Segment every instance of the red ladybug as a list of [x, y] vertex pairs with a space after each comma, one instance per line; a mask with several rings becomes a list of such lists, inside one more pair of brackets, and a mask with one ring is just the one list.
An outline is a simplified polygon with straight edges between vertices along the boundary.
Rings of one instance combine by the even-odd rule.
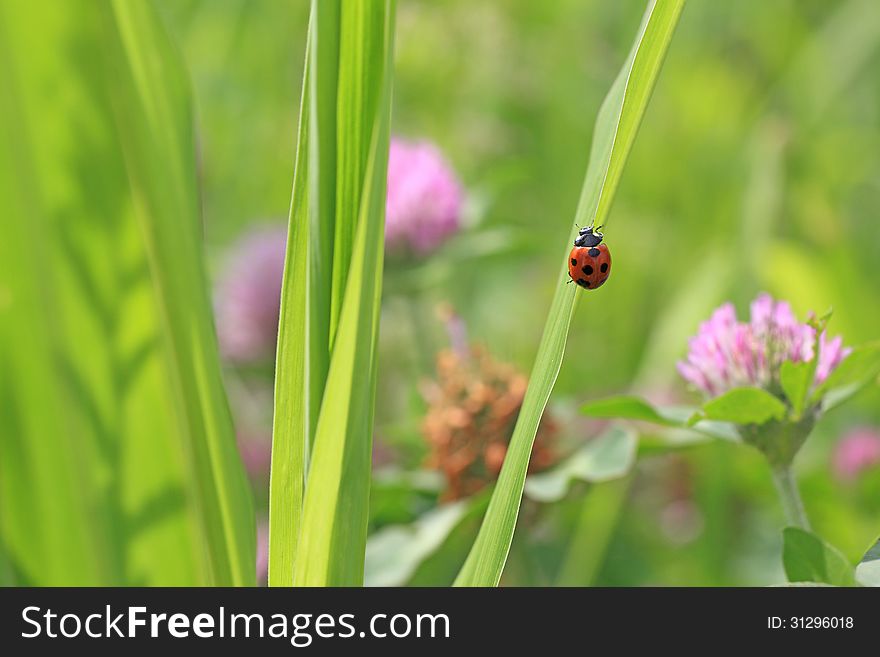
[[607, 245], [602, 244], [603, 234], [597, 229], [587, 227], [579, 230], [578, 236], [574, 241], [574, 247], [569, 254], [569, 275], [576, 284], [587, 289], [595, 289], [604, 284], [610, 275], [611, 265], [611, 256]]

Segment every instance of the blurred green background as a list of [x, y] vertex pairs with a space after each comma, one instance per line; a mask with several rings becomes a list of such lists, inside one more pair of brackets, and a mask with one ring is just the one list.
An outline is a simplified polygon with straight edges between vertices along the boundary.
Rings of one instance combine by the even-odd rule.
[[[693, 401], [673, 368], [697, 326], [718, 304], [731, 299], [743, 316], [751, 299], [762, 289], [791, 302], [798, 315], [835, 308], [830, 330], [852, 345], [880, 336], [877, 211], [880, 201], [880, 8], [873, 0], [692, 2], [687, 5], [621, 184], [605, 237], [614, 254], [615, 276], [580, 306], [549, 412], [560, 419], [562, 444], [573, 446], [598, 434], [599, 426], [577, 419], [573, 411], [583, 400], [634, 390], [658, 401]], [[427, 408], [418, 387], [432, 375], [433, 352], [448, 345], [438, 306], [454, 309], [464, 322], [470, 340], [525, 373], [530, 371], [586, 167], [594, 115], [623, 60], [644, 7], [642, 2], [508, 0], [496, 2], [403, 0], [399, 3], [393, 124], [395, 134], [434, 141], [447, 156], [468, 191], [468, 224], [451, 242], [419, 263], [388, 262], [376, 428], [378, 472], [419, 470], [427, 452], [419, 427]], [[602, 521], [585, 517], [580, 530], [599, 555], [590, 583], [610, 585], [759, 585], [783, 581], [780, 553], [782, 515], [765, 465], [756, 451], [717, 441], [662, 455], [643, 453], [627, 483], [601, 484], [541, 508], [526, 503], [504, 584], [581, 583], [573, 534], [587, 499], [607, 511]], [[162, 0], [160, 8], [181, 48], [194, 85], [205, 235], [211, 269], [219, 278], [232, 243], [255, 226], [283, 222], [289, 203], [308, 2]], [[853, 404], [824, 418], [795, 464], [814, 529], [855, 561], [880, 531], [880, 481], [876, 468], [855, 482], [837, 481], [829, 464], [835, 443], [849, 428], [880, 424], [880, 393], [873, 388]], [[263, 373], [229, 368], [229, 391], [241, 433], [269, 432], [270, 381]], [[402, 489], [388, 511], [377, 507], [375, 525], [411, 520], [434, 503]], [[258, 506], [266, 502], [260, 477], [254, 482]], [[559, 564], [567, 553], [570, 576], [561, 577]]]

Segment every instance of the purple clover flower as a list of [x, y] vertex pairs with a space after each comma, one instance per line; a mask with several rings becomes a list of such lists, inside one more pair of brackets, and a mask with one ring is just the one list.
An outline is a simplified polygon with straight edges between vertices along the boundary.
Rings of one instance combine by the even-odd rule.
[[386, 247], [391, 252], [425, 255], [436, 249], [459, 230], [464, 196], [462, 188], [452, 169], [436, 147], [426, 141], [412, 142], [393, 137], [390, 146], [388, 166], [386, 208]]
[[[750, 323], [738, 322], [733, 305], [728, 302], [715, 310], [709, 320], [700, 325], [697, 335], [690, 339], [688, 357], [678, 364], [678, 371], [684, 379], [709, 396], [715, 396], [736, 387], [745, 386], [769, 387], [779, 380], [779, 369], [784, 361], [809, 362], [815, 357], [816, 331], [810, 324], [798, 322], [787, 302], [775, 300], [764, 292], [751, 303], [751, 319]], [[852, 349], [842, 347], [841, 336], [828, 341], [825, 331], [819, 335], [819, 360], [817, 364], [814, 383], [818, 385], [823, 382]]]
[[865, 471], [880, 465], [880, 432], [872, 428], [862, 427], [854, 429], [843, 436], [834, 448], [832, 459], [833, 472], [840, 481], [852, 481], [856, 479]]
[[221, 354], [227, 360], [238, 362], [250, 362], [273, 357], [277, 337], [281, 289], [286, 247], [286, 226], [261, 228], [246, 235], [234, 245], [228, 264], [216, 288], [215, 307], [218, 337]]

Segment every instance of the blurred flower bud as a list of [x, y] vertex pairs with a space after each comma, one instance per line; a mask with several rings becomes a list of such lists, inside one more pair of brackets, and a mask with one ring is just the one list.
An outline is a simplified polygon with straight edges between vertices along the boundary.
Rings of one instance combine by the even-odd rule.
[[247, 474], [252, 481], [260, 482], [268, 478], [271, 461], [271, 435], [265, 434], [238, 433], [237, 442], [240, 455]]
[[435, 146], [425, 141], [411, 142], [398, 138], [392, 138], [390, 146], [387, 180], [386, 217], [386, 247], [390, 253], [424, 255], [435, 250], [459, 229], [463, 200], [463, 191], [452, 169]]
[[215, 298], [216, 323], [221, 354], [226, 359], [237, 362], [250, 362], [273, 358], [277, 338], [280, 298], [286, 247], [286, 227], [272, 227], [257, 230], [246, 235], [234, 245], [226, 267], [216, 287]]
[[834, 449], [832, 457], [833, 472], [840, 481], [852, 481], [856, 479], [865, 471], [880, 465], [880, 432], [875, 428], [861, 427], [852, 430], [843, 436], [837, 443]]

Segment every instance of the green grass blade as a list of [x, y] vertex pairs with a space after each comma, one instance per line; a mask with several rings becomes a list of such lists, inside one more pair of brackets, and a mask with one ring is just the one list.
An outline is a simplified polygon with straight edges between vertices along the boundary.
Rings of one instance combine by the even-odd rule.
[[255, 539], [252, 501], [236, 447], [234, 431], [222, 381], [206, 275], [201, 252], [200, 213], [188, 81], [181, 63], [169, 54], [161, 67], [155, 63], [157, 48], [176, 55], [151, 4], [113, 0], [112, 15], [119, 35], [114, 108], [135, 202], [135, 212], [143, 235], [168, 347], [168, 366], [172, 387], [176, 394], [202, 528], [211, 565], [211, 581], [218, 585], [252, 585], [255, 580]]
[[372, 119], [381, 87], [367, 83], [371, 78], [371, 69], [383, 56], [383, 28], [384, 14], [381, 2], [352, 2], [340, 16], [340, 45], [337, 100], [337, 130], [338, 134], [336, 160], [337, 165], [334, 240], [330, 327], [331, 345], [338, 325], [355, 238], [364, 176], [374, 128]]
[[[273, 429], [269, 502], [269, 552], [268, 585], [273, 586], [291, 586], [293, 582], [293, 564], [300, 527], [305, 477], [306, 458], [313, 424], [309, 419], [312, 412], [309, 375], [313, 352], [310, 346], [310, 317], [313, 311], [310, 305], [310, 243], [308, 154], [309, 124], [309, 58], [307, 54], [298, 132], [298, 144], [288, 230], [288, 236], [281, 296], [278, 339], [275, 370], [278, 374], [275, 379]], [[323, 385], [323, 381], [316, 396], [319, 404]]]
[[[373, 11], [381, 12], [382, 20], [363, 21], [362, 28], [374, 32], [370, 39], [354, 40], [347, 47], [355, 47], [377, 39], [383, 44], [381, 50], [362, 53], [368, 59], [361, 83], [375, 89], [363, 99], [376, 98], [373, 106], [346, 108], [350, 112], [362, 111], [371, 133], [357, 214], [357, 229], [317, 428], [304, 501], [302, 529], [294, 566], [294, 583], [300, 585], [356, 585], [362, 583], [368, 514], [373, 411], [377, 365], [376, 352], [384, 250], [384, 206], [389, 130], [393, 35], [393, 2], [373, 5]], [[357, 133], [341, 126], [337, 137], [341, 144], [362, 139]], [[342, 12], [359, 11], [352, 5], [345, 4]], [[346, 161], [350, 165], [361, 159], [361, 155]], [[353, 203], [347, 196], [339, 202]]]
[[[7, 585], [114, 583], [121, 575], [116, 568], [105, 569], [101, 555], [119, 555], [118, 544], [108, 531], [109, 513], [95, 513], [89, 522], [90, 501], [101, 494], [92, 474], [97, 465], [87, 447], [98, 443], [97, 431], [85, 428], [66, 430], [65, 425], [75, 419], [66, 394], [66, 385], [57, 375], [62, 354], [69, 350], [75, 337], [56, 322], [87, 313], [76, 308], [55, 308], [57, 270], [48, 263], [45, 253], [53, 249], [57, 220], [51, 211], [53, 182], [64, 174], [50, 169], [39, 155], [37, 124], [45, 115], [33, 111], [45, 101], [34, 86], [55, 78], [47, 69], [57, 63], [57, 51], [48, 48], [39, 59], [27, 60], [40, 28], [23, 6], [5, 2], [0, 3], [0, 82], [5, 90], [0, 103], [0, 270], [0, 424], [0, 540], [5, 554]], [[62, 14], [56, 25], [42, 32], [47, 39], [66, 39], [71, 34], [83, 35], [90, 26], [79, 26]], [[47, 137], [39, 145], [51, 152], [57, 144]], [[72, 109], [64, 102], [52, 110]], [[78, 362], [67, 369], [80, 371]], [[57, 439], [73, 434], [73, 440]]]
[[246, 584], [254, 581], [254, 533], [250, 496], [239, 460], [221, 379], [202, 258], [189, 90], [180, 60], [149, 3], [112, 3], [106, 0], [78, 6], [52, 5], [52, 22], [32, 6], [0, 1], [0, 76], [5, 92], [0, 105], [0, 233], [0, 421], [0, 543], [5, 553], [4, 577], [23, 584]]
[[[456, 581], [459, 586], [497, 586], [506, 561], [515, 527], [531, 450], [539, 422], [559, 372], [578, 290], [575, 286], [564, 285], [567, 275], [565, 267], [560, 271], [558, 288], [553, 300], [530, 378], [529, 384], [504, 463], [480, 532]], [[582, 226], [594, 219], [599, 225], [605, 221], [625, 163], [683, 6], [683, 0], [658, 0], [649, 4], [629, 57], [609, 93], [598, 115], [588, 169], [576, 216]]]
[[310, 24], [308, 74], [305, 78], [309, 90], [307, 94], [311, 124], [307, 141], [310, 174], [309, 181], [310, 252], [309, 257], [309, 369], [309, 448], [313, 439], [329, 365], [332, 342], [330, 319], [333, 313], [333, 264], [336, 204], [337, 138], [336, 122], [341, 1], [337, 0], [313, 0]]
[[629, 56], [604, 100], [597, 116], [588, 168], [576, 216], [576, 222], [582, 225], [605, 225], [624, 167], [661, 68], [666, 51], [684, 4], [684, 0], [651, 0], [644, 16]]

